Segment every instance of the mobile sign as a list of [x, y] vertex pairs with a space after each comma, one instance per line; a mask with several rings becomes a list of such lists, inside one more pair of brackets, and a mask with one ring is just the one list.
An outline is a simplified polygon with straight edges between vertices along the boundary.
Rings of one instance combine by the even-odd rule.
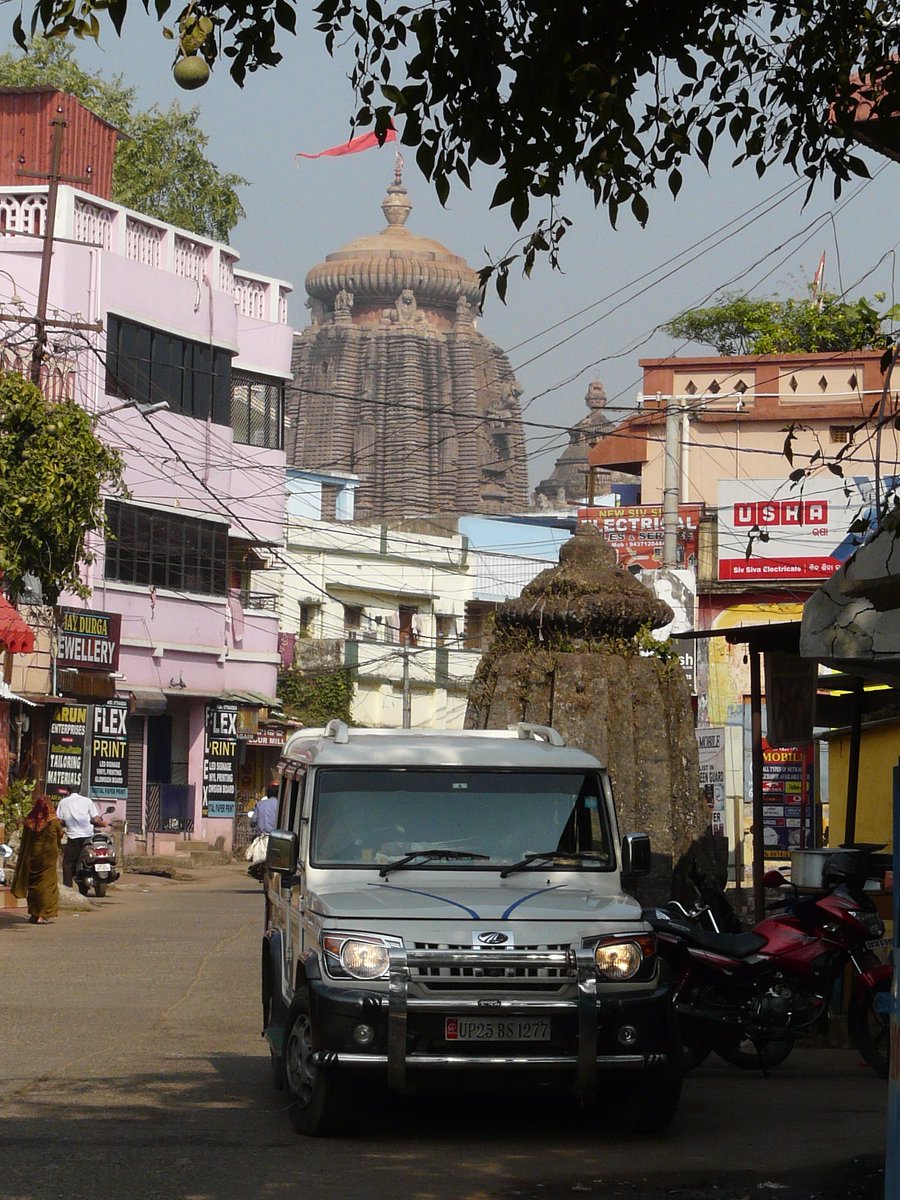
[[[578, 513], [579, 522], [595, 524], [616, 551], [619, 563], [624, 566], [656, 569], [662, 566], [664, 534], [662, 505], [644, 506], [598, 507], [579, 508]], [[677, 566], [691, 568], [696, 567], [698, 551], [698, 529], [703, 505], [685, 504], [678, 507]]]
[[127, 759], [128, 743], [126, 731], [126, 722], [129, 709], [128, 702], [123, 699], [93, 706], [90, 777], [91, 794], [95, 797], [111, 799], [127, 799]]
[[[830, 474], [826, 477], [809, 479], [795, 489], [785, 479], [721, 480], [718, 489], [718, 580], [755, 581], [828, 578], [855, 552], [873, 519], [874, 485], [869, 478], [848, 476], [841, 480]], [[897, 481], [890, 477], [882, 483], [890, 491]]]
[[764, 859], [786, 859], [793, 850], [807, 849], [814, 847], [813, 810], [811, 800], [812, 746], [785, 748], [773, 748], [763, 738], [763, 819]]
[[234, 704], [213, 704], [206, 707], [206, 733], [204, 763], [202, 816], [207, 817], [234, 817], [236, 809], [237, 787], [236, 772], [239, 740], [238, 735], [238, 706]]
[[710, 815], [710, 821], [713, 834], [719, 836], [726, 835], [725, 818], [726, 801], [725, 788], [725, 727], [699, 727], [695, 730], [699, 754], [699, 776], [701, 788], [705, 795]]

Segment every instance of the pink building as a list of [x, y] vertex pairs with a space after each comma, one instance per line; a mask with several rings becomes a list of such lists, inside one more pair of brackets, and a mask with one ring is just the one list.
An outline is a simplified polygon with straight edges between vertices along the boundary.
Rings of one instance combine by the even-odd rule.
[[[265, 721], [274, 702], [279, 658], [275, 592], [263, 573], [284, 536], [283, 388], [290, 375], [292, 331], [287, 324], [288, 283], [243, 271], [235, 250], [122, 208], [97, 196], [63, 184], [59, 190], [49, 291], [49, 346], [42, 381], [52, 394], [74, 398], [96, 417], [97, 430], [124, 455], [130, 498], [107, 502], [110, 537], [91, 536], [95, 561], [85, 570], [90, 599], [62, 598], [61, 606], [120, 617], [117, 670], [61, 670], [63, 643], [54, 630], [39, 638], [34, 657], [23, 656], [12, 686], [34, 703], [24, 714], [29, 731], [21, 748], [29, 776], [53, 783], [53, 721], [62, 695], [86, 706], [88, 748], [97, 710], [116, 698], [125, 717], [124, 780], [94, 775], [87, 750], [82, 764], [98, 796], [107, 796], [127, 821], [129, 846], [164, 853], [177, 838], [231, 846], [236, 811], [268, 781], [276, 751], [266, 747]], [[32, 315], [40, 274], [48, 187], [0, 187], [0, 311]], [[17, 365], [15, 349], [6, 349], [5, 366]], [[22, 338], [21, 360], [31, 353], [31, 339]], [[108, 127], [97, 121], [98, 134], [108, 140]]]

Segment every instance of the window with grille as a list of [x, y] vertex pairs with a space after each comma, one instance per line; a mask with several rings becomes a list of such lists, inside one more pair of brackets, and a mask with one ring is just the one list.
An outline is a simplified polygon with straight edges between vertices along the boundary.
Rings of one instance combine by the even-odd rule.
[[853, 426], [831, 426], [829, 430], [829, 436], [831, 444], [847, 444], [853, 441]]
[[106, 541], [105, 576], [107, 580], [193, 593], [225, 596], [227, 589], [227, 525], [160, 510], [154, 511], [116, 501], [106, 501], [106, 514], [109, 533]]
[[229, 425], [232, 351], [190, 340], [109, 314], [107, 328], [106, 391], [110, 395], [142, 403], [166, 402], [171, 410], [202, 420], [212, 420], [215, 424]]
[[283, 444], [283, 412], [284, 382], [236, 370], [231, 373], [231, 423], [236, 443], [281, 450]]

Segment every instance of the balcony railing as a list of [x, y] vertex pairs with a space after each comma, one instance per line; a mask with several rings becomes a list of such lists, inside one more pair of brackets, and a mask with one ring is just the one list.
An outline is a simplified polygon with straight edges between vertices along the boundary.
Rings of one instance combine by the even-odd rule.
[[[287, 282], [236, 270], [237, 255], [231, 248], [94, 196], [63, 185], [60, 189], [55, 228], [55, 237], [94, 246], [132, 260], [201, 283], [207, 278], [217, 288], [233, 296], [242, 315], [275, 324], [287, 324], [287, 296], [292, 289]], [[4, 187], [0, 193], [0, 236], [43, 235], [46, 216], [47, 187]]]

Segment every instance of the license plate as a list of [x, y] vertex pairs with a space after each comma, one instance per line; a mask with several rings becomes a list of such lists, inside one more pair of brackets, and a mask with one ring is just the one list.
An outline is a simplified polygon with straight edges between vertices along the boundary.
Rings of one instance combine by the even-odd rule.
[[110, 864], [95, 864], [94, 870], [98, 874], [108, 874], [110, 870]]
[[512, 1041], [550, 1041], [550, 1021], [516, 1018], [461, 1018], [451, 1017], [445, 1019], [445, 1040], [450, 1041], [482, 1041], [489, 1042]]

